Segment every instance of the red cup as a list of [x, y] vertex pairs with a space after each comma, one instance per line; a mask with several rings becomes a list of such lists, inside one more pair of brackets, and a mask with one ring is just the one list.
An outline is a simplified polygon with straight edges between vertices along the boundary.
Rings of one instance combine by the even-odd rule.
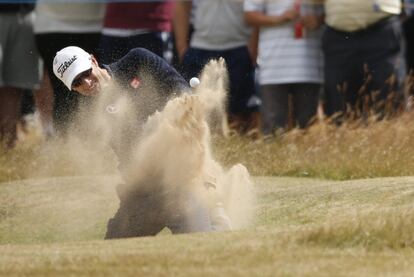
[[[299, 18], [294, 24], [294, 35], [295, 39], [300, 39], [304, 37], [304, 28], [303, 24]], [[300, 15], [301, 7], [301, 2], [300, 0], [296, 0], [294, 4], [294, 8]]]
[[297, 21], [294, 25], [294, 35], [295, 39], [302, 39], [304, 36], [304, 27], [301, 21]]

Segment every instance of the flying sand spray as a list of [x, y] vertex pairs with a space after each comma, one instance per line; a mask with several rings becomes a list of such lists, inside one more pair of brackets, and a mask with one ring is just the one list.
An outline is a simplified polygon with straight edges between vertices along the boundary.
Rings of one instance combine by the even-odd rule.
[[[240, 164], [233, 166], [228, 169], [222, 167], [214, 158], [211, 151], [210, 118], [211, 114], [218, 110], [225, 110], [227, 94], [227, 71], [223, 59], [207, 64], [199, 79], [193, 78], [190, 82], [193, 93], [185, 93], [165, 103], [153, 91], [148, 93], [140, 91], [133, 100], [124, 97], [126, 93], [119, 93], [119, 87], [109, 87], [98, 96], [92, 107], [87, 105], [80, 113], [78, 121], [73, 125], [79, 130], [70, 135], [74, 137], [81, 135], [73, 147], [80, 160], [84, 159], [82, 144], [88, 145], [88, 152], [94, 147], [100, 148], [93, 160], [95, 164], [113, 155], [108, 155], [108, 151], [101, 150], [101, 145], [111, 145], [112, 150], [116, 152], [118, 157], [128, 156], [126, 165], [118, 167], [122, 174], [123, 181], [129, 186], [136, 186], [161, 182], [164, 187], [174, 189], [174, 187], [203, 188], [205, 184], [212, 184], [216, 189], [202, 189], [198, 190], [200, 198], [214, 204], [218, 198], [232, 222], [233, 230], [245, 227], [251, 222], [254, 212], [254, 201], [253, 184], [246, 168]], [[142, 118], [142, 126], [137, 125], [137, 118]], [[154, 111], [160, 107], [165, 107], [160, 111]], [[79, 163], [74, 156], [74, 163]], [[146, 114], [152, 114], [148, 119]]]
[[252, 218], [254, 197], [252, 182], [246, 168], [240, 164], [234, 166], [226, 171], [213, 157], [211, 150], [210, 130], [207, 122], [210, 114], [216, 109], [224, 107], [227, 96], [227, 72], [224, 61], [221, 59], [207, 64], [201, 75], [201, 81], [195, 77], [191, 79], [190, 84], [193, 89], [194, 94], [184, 94], [169, 101], [161, 112], [157, 112], [150, 116], [144, 125], [141, 138], [136, 146], [133, 159], [126, 175], [130, 177], [133, 183], [140, 183], [139, 179], [146, 179], [151, 172], [156, 172], [160, 175], [165, 186], [182, 186], [203, 187], [203, 184], [210, 183], [214, 184], [216, 190], [200, 190], [201, 197], [214, 202], [216, 198], [220, 199], [235, 229], [244, 227], [249, 224]]

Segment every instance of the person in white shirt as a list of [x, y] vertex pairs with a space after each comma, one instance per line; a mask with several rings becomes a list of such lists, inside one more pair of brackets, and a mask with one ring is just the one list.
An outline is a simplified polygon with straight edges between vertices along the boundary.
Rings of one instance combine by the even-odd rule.
[[300, 3], [294, 0], [273, 1], [269, 0], [244, 0], [245, 20], [251, 25], [260, 27], [259, 42], [259, 81], [262, 99], [262, 120], [263, 134], [268, 135], [285, 131], [288, 125], [289, 115], [293, 113], [289, 109], [289, 95], [292, 95], [294, 120], [300, 128], [305, 128], [316, 114], [319, 94], [323, 80], [323, 69], [320, 36], [320, 23], [315, 16], [321, 12], [321, 6], [316, 4]]

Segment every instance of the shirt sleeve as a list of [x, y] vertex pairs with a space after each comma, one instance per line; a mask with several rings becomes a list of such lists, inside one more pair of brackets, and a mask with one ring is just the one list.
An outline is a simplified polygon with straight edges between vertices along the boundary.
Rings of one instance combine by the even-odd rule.
[[244, 11], [247, 12], [255, 12], [253, 11], [261, 12], [265, 12], [266, 8], [266, 0], [245, 0], [244, 3]]

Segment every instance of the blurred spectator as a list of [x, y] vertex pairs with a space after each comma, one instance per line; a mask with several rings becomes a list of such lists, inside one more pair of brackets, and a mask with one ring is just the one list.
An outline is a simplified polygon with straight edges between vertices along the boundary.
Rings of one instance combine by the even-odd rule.
[[[244, 23], [243, 14], [243, 1], [195, 0], [193, 1], [180, 1], [176, 3], [176, 9], [174, 18], [176, 47], [186, 79], [199, 75], [203, 67], [209, 60], [223, 57], [226, 62], [229, 74], [229, 80], [230, 92], [227, 112], [229, 113], [230, 125], [242, 132], [247, 132], [254, 128], [258, 108], [257, 103], [254, 99], [255, 93], [254, 73], [257, 49], [255, 45], [249, 43], [254, 31]], [[191, 11], [193, 14], [193, 24], [194, 30], [191, 37], [190, 43], [188, 42], [190, 27], [189, 29]]]
[[[188, 11], [181, 9], [175, 9], [175, 13], [174, 18], [180, 18], [184, 16], [189, 16], [188, 21], [189, 22], [188, 26], [188, 30], [187, 34], [183, 34], [187, 39], [186, 48], [189, 44], [194, 30], [194, 11], [196, 10], [197, 2], [198, 1], [193, 1], [191, 5], [191, 8], [190, 15], [186, 15]], [[172, 63], [175, 68], [182, 74], [184, 74], [182, 66], [182, 60], [181, 62], [180, 57], [178, 54], [177, 46], [175, 36], [175, 32], [172, 33], [173, 41], [173, 61]], [[180, 14], [180, 12], [184, 12], [186, 14]], [[186, 22], [187, 18], [183, 20]]]
[[[309, 122], [316, 114], [319, 94], [323, 77], [322, 55], [319, 28], [322, 21], [316, 17], [322, 14], [322, 6], [311, 3], [300, 3], [294, 0], [273, 1], [269, 0], [245, 0], [245, 17], [247, 22], [254, 26], [260, 27], [259, 54], [259, 81], [262, 99], [262, 114], [263, 134], [268, 135], [276, 131], [281, 132], [286, 129], [290, 114], [295, 124], [297, 122], [300, 128], [305, 128]], [[290, 106], [289, 96], [293, 100]]]
[[388, 114], [393, 114], [402, 102], [401, 81], [404, 76], [404, 63], [402, 59], [401, 30], [401, 24], [398, 15], [401, 11], [401, 0], [376, 0], [372, 1], [348, 0], [324, 0], [326, 28], [323, 35], [323, 46], [325, 66], [325, 80], [326, 96], [325, 111], [328, 116], [336, 114], [368, 117], [372, 112], [381, 118]]
[[49, 138], [55, 135], [55, 129], [53, 124], [54, 104], [54, 92], [47, 69], [45, 68], [43, 72], [43, 77], [41, 83], [40, 88], [33, 92], [34, 104], [36, 107], [40, 121], [44, 138]]
[[414, 0], [405, 0], [404, 3], [405, 18], [403, 26], [406, 44], [406, 62], [408, 75], [407, 90], [412, 99], [412, 97], [414, 94], [414, 36]]
[[169, 0], [163, 1], [153, 1], [142, 3], [107, 3], [101, 42], [102, 54], [101, 61], [105, 64], [111, 63], [119, 59], [128, 53], [132, 49], [138, 47], [146, 48], [159, 56], [171, 61], [172, 52], [171, 38], [173, 7], [173, 2]]
[[29, 124], [29, 118], [31, 118], [35, 112], [35, 105], [34, 101], [33, 92], [32, 90], [24, 90], [24, 91], [21, 103], [20, 118], [20, 122], [21, 128], [24, 133], [27, 133], [29, 130], [28, 126]]
[[[90, 53], [97, 55], [103, 16], [105, 6], [101, 3], [95, 3], [85, 0], [72, 3], [66, 2], [58, 2], [54, 3], [48, 0], [37, 0], [35, 25], [36, 41], [40, 54], [44, 61], [45, 67], [45, 76], [42, 89], [39, 93], [39, 97], [44, 99], [37, 99], [37, 102], [42, 104], [47, 111], [54, 98], [53, 112], [54, 126], [59, 133], [64, 134], [67, 130], [68, 125], [78, 109], [79, 102], [81, 98], [78, 94], [72, 93], [53, 75], [53, 59], [57, 51], [67, 46], [74, 45], [81, 47]], [[47, 80], [50, 80], [53, 91], [53, 98], [52, 98], [47, 89], [51, 87]]]
[[39, 84], [40, 78], [39, 59], [35, 44], [33, 32], [33, 4], [0, 4], [0, 138], [5, 144], [6, 148], [10, 148], [15, 145], [17, 137], [17, 124], [21, 116], [22, 101], [25, 90], [32, 90]]

